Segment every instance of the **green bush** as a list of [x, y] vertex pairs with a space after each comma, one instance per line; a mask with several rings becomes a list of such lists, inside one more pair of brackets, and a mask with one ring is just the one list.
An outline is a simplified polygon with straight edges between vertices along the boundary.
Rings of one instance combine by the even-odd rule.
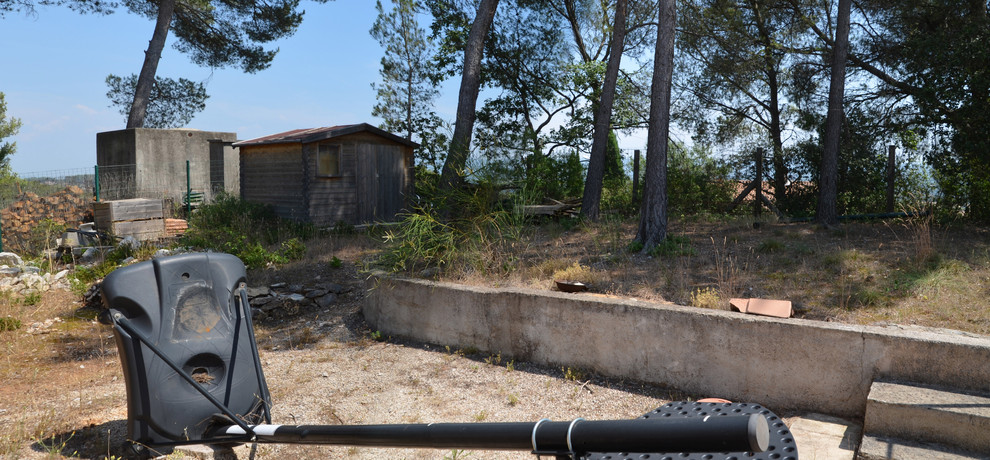
[[22, 323], [19, 319], [9, 316], [4, 317], [0, 317], [0, 332], [10, 331], [14, 331], [22, 327]]
[[270, 206], [249, 202], [228, 194], [220, 194], [211, 202], [200, 207], [192, 216], [189, 222], [189, 229], [180, 240], [181, 244], [201, 249], [206, 249], [229, 253], [238, 257], [250, 268], [260, 268], [270, 264], [281, 264], [302, 258], [306, 251], [305, 245], [301, 240], [315, 236], [318, 232], [314, 225], [279, 218]]

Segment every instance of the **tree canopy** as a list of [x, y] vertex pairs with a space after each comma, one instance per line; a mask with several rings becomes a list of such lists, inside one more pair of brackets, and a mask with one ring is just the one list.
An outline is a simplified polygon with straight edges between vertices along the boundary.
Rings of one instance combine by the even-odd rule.
[[[157, 77], [151, 92], [144, 127], [162, 129], [178, 128], [187, 125], [197, 113], [205, 109], [205, 102], [208, 97], [204, 83], [181, 78], [177, 80], [169, 78]], [[137, 74], [132, 74], [126, 78], [113, 75], [109, 75], [106, 80], [108, 88], [107, 96], [111, 103], [111, 107], [117, 107], [126, 120], [131, 108], [138, 78]]]
[[0, 169], [7, 169], [9, 166], [10, 156], [16, 152], [16, 143], [11, 141], [4, 140], [17, 134], [22, 124], [20, 120], [13, 117], [7, 118], [7, 106], [4, 93], [0, 91]]

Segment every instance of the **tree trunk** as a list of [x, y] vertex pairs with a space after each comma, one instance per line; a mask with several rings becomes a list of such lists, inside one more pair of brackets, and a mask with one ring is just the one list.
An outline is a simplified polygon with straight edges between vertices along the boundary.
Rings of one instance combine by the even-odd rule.
[[143, 128], [149, 102], [151, 91], [154, 85], [157, 69], [165, 43], [174, 12], [176, 0], [160, 0], [158, 15], [152, 39], [149, 44], [136, 86], [133, 103], [129, 112], [126, 128]]
[[767, 28], [758, 2], [754, 1], [750, 3], [756, 19], [756, 24], [764, 50], [764, 64], [767, 81], [769, 98], [768, 110], [770, 117], [769, 131], [771, 136], [772, 150], [773, 177], [774, 193], [776, 200], [779, 206], [786, 199], [787, 167], [783, 152], [781, 117], [781, 111], [779, 101], [779, 71], [777, 67], [777, 62], [773, 55], [774, 50], [773, 41]]
[[654, 72], [652, 81], [644, 195], [641, 208], [641, 218], [636, 240], [643, 244], [643, 252], [647, 253], [666, 239], [667, 233], [667, 157], [670, 116], [670, 106], [676, 20], [676, 0], [661, 0], [658, 23], [658, 36], [654, 62]]
[[623, 47], [627, 9], [627, 0], [617, 0], [614, 23], [605, 78], [602, 89], [600, 100], [595, 112], [593, 139], [582, 204], [581, 214], [583, 218], [593, 221], [598, 221], [604, 173], [605, 154], [610, 126], [611, 115], [620, 62], [623, 51]]
[[455, 123], [455, 128], [441, 175], [441, 186], [448, 191], [459, 187], [463, 179], [463, 173], [469, 153], [471, 139], [476, 115], [475, 111], [479, 91], [481, 63], [486, 37], [493, 20], [499, 0], [482, 0], [478, 8], [476, 16], [470, 30], [466, 48]]
[[833, 48], [828, 108], [825, 131], [824, 145], [819, 182], [819, 196], [815, 221], [822, 226], [831, 227], [838, 225], [837, 204], [837, 169], [843, 111], [845, 68], [849, 47], [850, 16], [851, 0], [839, 0], [835, 44]]

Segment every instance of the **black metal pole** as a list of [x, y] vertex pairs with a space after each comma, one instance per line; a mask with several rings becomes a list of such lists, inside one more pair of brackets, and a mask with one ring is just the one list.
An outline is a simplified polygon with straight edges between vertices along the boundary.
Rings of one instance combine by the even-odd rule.
[[[257, 442], [272, 443], [326, 444], [416, 448], [452, 448], [490, 450], [528, 450], [541, 455], [581, 454], [591, 452], [763, 452], [769, 444], [769, 425], [763, 416], [755, 414], [747, 416], [717, 416], [682, 418], [662, 418], [612, 421], [589, 421], [581, 419], [563, 422], [552, 421], [501, 423], [453, 423], [386, 425], [257, 425], [252, 427]], [[236, 436], [246, 434], [240, 426], [228, 426], [218, 430], [215, 434]]]

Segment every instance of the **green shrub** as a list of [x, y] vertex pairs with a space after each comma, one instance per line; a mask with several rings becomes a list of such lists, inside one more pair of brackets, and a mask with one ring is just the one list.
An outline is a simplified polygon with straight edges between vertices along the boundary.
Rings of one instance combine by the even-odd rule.
[[[189, 229], [180, 240], [181, 244], [201, 249], [206, 249], [229, 253], [238, 257], [250, 268], [260, 268], [270, 264], [281, 264], [302, 258], [307, 250], [301, 240], [315, 236], [318, 232], [314, 225], [279, 218], [270, 206], [249, 202], [228, 194], [219, 194], [212, 202], [202, 206], [192, 215], [189, 224]], [[277, 250], [268, 249], [277, 245]]]
[[10, 331], [14, 331], [22, 327], [22, 323], [19, 319], [8, 316], [4, 317], [0, 317], [0, 332]]
[[694, 255], [698, 252], [691, 244], [690, 239], [684, 236], [672, 235], [668, 235], [664, 241], [653, 248], [649, 251], [649, 255], [655, 257], [665, 256], [669, 257]]

